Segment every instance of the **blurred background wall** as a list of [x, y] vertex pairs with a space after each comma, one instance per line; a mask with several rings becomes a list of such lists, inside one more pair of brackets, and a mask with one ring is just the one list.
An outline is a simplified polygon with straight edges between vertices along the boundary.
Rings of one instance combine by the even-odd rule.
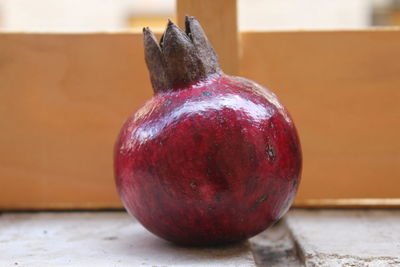
[[[144, 26], [150, 26], [154, 28], [163, 28], [167, 17], [174, 19], [175, 9], [175, 0], [34, 0], [0, 0], [0, 30], [13, 31], [101, 31], [140, 28]], [[325, 29], [335, 29], [362, 28], [374, 26], [387, 26], [400, 25], [400, 0], [238, 0], [239, 20], [239, 30]]]

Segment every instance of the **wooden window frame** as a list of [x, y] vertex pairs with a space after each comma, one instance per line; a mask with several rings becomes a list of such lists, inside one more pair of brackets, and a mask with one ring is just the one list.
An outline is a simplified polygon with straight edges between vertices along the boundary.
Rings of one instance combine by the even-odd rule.
[[[236, 0], [177, 0], [177, 17], [180, 25], [185, 14], [194, 15], [200, 20], [219, 55], [226, 73], [251, 78], [275, 92], [287, 106], [295, 120], [300, 134], [304, 155], [304, 171], [295, 207], [400, 208], [400, 104], [400, 30], [396, 28], [353, 30], [258, 32], [238, 32]], [[117, 209], [121, 208], [114, 184], [112, 166], [113, 143], [123, 122], [130, 113], [142, 105], [152, 94], [143, 56], [142, 36], [140, 32], [120, 32], [116, 33], [0, 33], [0, 122], [2, 126], [0, 142], [0, 210], [67, 209]]]

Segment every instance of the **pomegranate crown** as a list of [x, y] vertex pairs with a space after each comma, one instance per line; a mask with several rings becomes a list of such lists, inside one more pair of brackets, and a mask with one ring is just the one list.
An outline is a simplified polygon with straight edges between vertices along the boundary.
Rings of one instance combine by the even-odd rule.
[[203, 30], [200, 24], [194, 17], [185, 16], [185, 32], [169, 20], [166, 29], [158, 43], [156, 38], [152, 32], [148, 27], [143, 28], [145, 60], [150, 74], [150, 79], [155, 93], [171, 90], [171, 88], [184, 86], [205, 78], [209, 75], [215, 73], [221, 73], [218, 57]]

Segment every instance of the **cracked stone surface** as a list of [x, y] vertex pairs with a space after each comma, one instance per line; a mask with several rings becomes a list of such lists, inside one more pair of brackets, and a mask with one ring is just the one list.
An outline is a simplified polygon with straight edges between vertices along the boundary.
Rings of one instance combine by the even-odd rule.
[[250, 242], [255, 260], [258, 266], [267, 267], [288, 267], [286, 266], [297, 267], [304, 266], [300, 259], [298, 254], [296, 245], [285, 222], [282, 220], [262, 233], [251, 239], [250, 238]]
[[306, 266], [400, 266], [400, 210], [293, 210], [286, 217], [286, 222], [299, 248], [300, 253]]

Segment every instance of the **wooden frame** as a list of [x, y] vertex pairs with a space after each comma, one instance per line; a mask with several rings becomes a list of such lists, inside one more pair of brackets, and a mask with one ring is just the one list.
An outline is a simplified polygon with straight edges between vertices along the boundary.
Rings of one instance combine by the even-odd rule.
[[[400, 29], [345, 31], [261, 32], [242, 32], [238, 38], [236, 22], [236, 1], [198, 1], [178, 0], [178, 21], [182, 23], [184, 14], [196, 15], [203, 24], [220, 55], [222, 63], [228, 73], [241, 75], [252, 79], [275, 91], [289, 109], [299, 130], [304, 153], [304, 171], [296, 206], [301, 207], [400, 207], [400, 126], [399, 122], [400, 100]], [[113, 143], [123, 120], [152, 95], [143, 57], [142, 35], [138, 32], [78, 34], [50, 34], [0, 33], [0, 149], [0, 209], [68, 209], [121, 208], [113, 181], [112, 163]], [[216, 24], [228, 29], [222, 35]]]

